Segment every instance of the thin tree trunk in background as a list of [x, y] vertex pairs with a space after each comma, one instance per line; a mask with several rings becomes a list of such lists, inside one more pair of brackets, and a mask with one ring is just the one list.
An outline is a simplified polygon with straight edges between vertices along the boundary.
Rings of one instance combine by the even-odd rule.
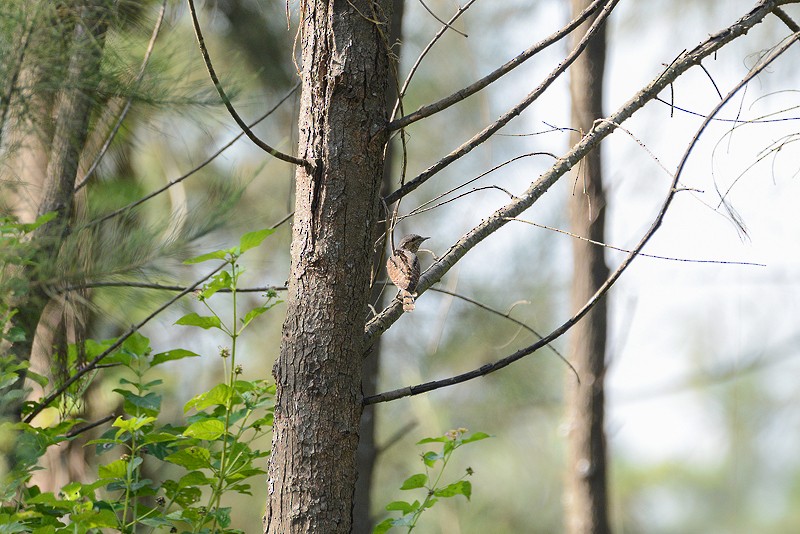
[[[356, 482], [353, 513], [353, 523], [352, 532], [357, 533], [372, 532], [373, 524], [371, 513], [373, 472], [378, 453], [375, 438], [377, 407], [373, 405], [365, 408], [361, 417], [357, 458], [358, 477]], [[382, 341], [379, 339], [363, 363], [362, 387], [363, 395], [368, 396], [377, 393], [377, 383], [379, 378]], [[393, 0], [389, 42], [393, 44], [402, 41], [402, 25], [405, 0]], [[386, 195], [391, 191], [392, 181], [392, 165], [394, 150], [390, 144], [386, 154], [381, 195]], [[385, 280], [386, 243], [374, 253], [373, 268], [377, 281]], [[386, 299], [394, 297], [382, 284], [375, 284], [370, 300], [376, 309], [381, 309]], [[397, 96], [396, 84], [390, 79], [387, 89], [387, 110], [390, 114]], [[378, 225], [375, 229], [373, 243], [377, 243], [385, 231], [386, 225]], [[395, 53], [399, 53], [402, 49], [395, 48]], [[394, 66], [399, 69], [398, 60]]]
[[[18, 312], [13, 321], [14, 325], [23, 328], [26, 340], [12, 344], [10, 353], [22, 361], [30, 360], [36, 330], [49, 297], [42, 284], [51, 279], [50, 269], [55, 265], [60, 246], [67, 230], [72, 211], [75, 185], [80, 157], [87, 140], [91, 113], [98, 84], [100, 80], [100, 63], [108, 26], [109, 8], [107, 0], [93, 0], [78, 4], [73, 8], [75, 21], [72, 31], [70, 58], [62, 89], [58, 95], [54, 110], [55, 121], [52, 142], [49, 150], [43, 197], [38, 208], [38, 216], [54, 211], [57, 215], [53, 220], [37, 229], [32, 236], [36, 249], [35, 267], [38, 271], [30, 274], [34, 285], [25, 302], [17, 303]], [[2, 410], [16, 412], [18, 408], [6, 406]], [[18, 382], [21, 387], [23, 378]]]
[[[569, 534], [602, 534], [609, 533], [607, 487], [607, 455], [604, 428], [604, 385], [607, 318], [607, 301], [603, 299], [571, 330], [569, 358], [579, 374], [580, 384], [568, 376], [566, 388], [566, 413], [568, 428], [565, 491], [565, 531]], [[579, 141], [582, 132], [589, 132], [595, 119], [602, 117], [602, 97], [605, 51], [605, 27], [589, 42], [585, 51], [570, 68], [570, 85], [572, 105], [572, 127], [579, 131], [571, 133], [571, 145]], [[603, 189], [601, 169], [601, 152], [598, 148], [586, 156], [573, 173], [573, 187], [569, 201], [571, 230], [576, 234], [598, 242], [605, 242], [604, 229], [606, 201]], [[575, 239], [573, 243], [574, 266], [571, 301], [573, 310], [579, 310], [609, 276], [602, 247]], [[590, 0], [571, 0], [573, 17], [590, 4]], [[586, 30], [593, 18], [573, 33], [573, 46]]]
[[302, 56], [302, 91], [299, 124], [299, 156], [315, 163], [315, 169], [299, 167], [296, 176], [296, 203], [291, 250], [291, 267], [281, 351], [274, 368], [277, 390], [264, 531], [271, 534], [351, 532], [359, 426], [362, 409], [361, 386], [365, 325], [372, 260], [374, 227], [377, 218], [384, 161], [388, 61], [386, 27], [392, 0], [310, 0], [304, 3], [301, 43]]

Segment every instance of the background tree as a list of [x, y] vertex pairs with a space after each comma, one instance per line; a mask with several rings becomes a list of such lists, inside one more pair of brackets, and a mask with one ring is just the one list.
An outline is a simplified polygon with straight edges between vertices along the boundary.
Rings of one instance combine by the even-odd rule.
[[[566, 421], [568, 432], [565, 492], [565, 515], [566, 531], [572, 534], [609, 532], [605, 424], [605, 393], [607, 318], [607, 302], [604, 298], [572, 329], [568, 356], [577, 373], [577, 380], [566, 380]], [[573, 185], [569, 201], [571, 231], [574, 235], [586, 238], [573, 240], [573, 275], [571, 299], [573, 310], [579, 310], [603, 284], [609, 275], [603, 248], [593, 243], [606, 243], [605, 224], [607, 202], [604, 191], [601, 151], [599, 147], [585, 156], [572, 175]], [[606, 30], [604, 25], [587, 44], [585, 51], [570, 68], [571, 128], [570, 143], [577, 144], [585, 132], [591, 131], [595, 121], [603, 117], [603, 94]], [[573, 17], [578, 16], [591, 2], [572, 0], [571, 5]], [[588, 27], [593, 17], [583, 24]]]
[[[566, 70], [580, 58], [617, 3], [594, 1], [577, 19], [467, 89], [437, 101], [431, 90], [407, 94], [399, 118], [389, 121], [386, 115], [389, 73], [388, 5], [368, 2], [331, 3], [304, 2], [290, 11], [302, 21], [298, 44], [303, 83], [297, 156], [285, 148], [293, 135], [285, 132], [271, 145], [250, 130], [246, 131], [256, 146], [296, 168], [296, 208], [283, 343], [276, 369], [278, 396], [266, 530], [278, 531], [349, 531], [361, 400], [360, 379], [362, 360], [384, 332], [403, 343], [405, 357], [414, 354], [438, 355], [440, 347], [467, 348], [481, 330], [442, 336], [441, 342], [424, 344], [425, 323], [447, 314], [425, 311], [425, 303], [436, 302], [430, 293], [423, 295], [420, 309], [404, 316], [396, 299], [373, 316], [368, 307], [371, 282], [384, 283], [371, 272], [373, 249], [386, 245], [373, 242], [383, 213], [393, 226], [394, 202], [405, 199], [396, 214], [402, 229], [435, 229], [432, 247], [437, 254], [420, 282], [421, 294], [443, 279], [449, 286], [447, 299], [464, 297], [456, 289], [455, 265], [469, 275], [476, 256], [479, 243], [497, 252], [522, 248], [520, 235], [505, 243], [499, 229], [523, 226], [511, 223], [525, 211], [549, 196], [544, 195], [615, 131], [627, 135], [620, 126], [706, 58], [712, 57], [765, 20], [783, 20], [794, 33], [790, 17], [775, 8], [782, 2], [763, 2], [742, 7], [743, 16], [689, 51], [649, 71], [651, 78], [604, 121], [595, 122], [565, 150], [557, 140], [546, 148], [559, 156], [552, 159], [536, 145], [528, 152], [512, 148], [498, 132], [534, 103], [541, 104]], [[498, 377], [455, 388], [446, 388], [494, 372], [514, 363], [517, 370], [526, 369], [520, 360], [553, 342], [590, 312], [659, 227], [678, 190], [684, 164], [680, 164], [651, 228], [625, 253], [629, 255], [591, 297], [579, 305], [575, 315], [548, 312], [542, 341], [513, 339], [514, 348], [500, 349], [481, 340], [483, 352], [447, 361], [430, 357], [409, 374], [419, 372], [417, 381], [392, 377], [390, 387], [404, 387], [362, 399], [367, 406], [440, 390], [427, 396], [433, 402], [460, 402], [461, 391], [479, 391]], [[442, 119], [447, 109], [497, 81], [515, 81], [513, 70], [535, 55], [558, 63], [532, 91], [528, 81], [516, 104], [509, 107], [507, 94], [500, 113], [491, 101], [482, 110], [499, 118], [471, 137], [464, 118]], [[506, 158], [526, 164], [524, 180], [469, 187], [479, 168], [493, 168], [505, 162], [478, 159], [490, 142], [513, 152]], [[393, 190], [384, 195], [388, 210], [381, 211], [380, 187], [385, 147], [392, 133], [404, 130], [412, 139], [396, 137], [404, 155]], [[412, 138], [422, 130], [441, 131], [467, 139], [443, 157], [441, 147], [415, 145]], [[450, 189], [448, 179], [463, 187], [434, 207], [443, 217], [436, 220], [421, 204]], [[480, 281], [486, 293], [511, 286], [495, 272]], [[566, 56], [556, 58], [551, 45], [573, 33], [577, 35]], [[786, 49], [794, 35], [756, 66], [745, 82]], [[525, 270], [516, 293], [528, 292], [537, 285]], [[265, 206], [257, 205], [259, 222], [273, 215]], [[721, 94], [724, 103], [733, 97], [731, 82]], [[448, 80], [446, 68], [465, 70], [451, 61], [438, 76]], [[219, 90], [228, 85], [225, 75], [213, 81]], [[217, 56], [213, 47], [204, 59], [209, 67]], [[263, 377], [270, 358], [266, 357], [257, 364]], [[532, 336], [527, 320], [514, 323]], [[588, 18], [595, 20], [586, 30], [577, 29]], [[206, 21], [193, 16], [196, 31]], [[505, 88], [512, 96], [518, 85], [511, 83]], [[424, 382], [434, 376], [452, 376], [439, 381]], [[229, 96], [221, 97], [233, 112]], [[449, 111], [466, 115], [460, 106]], [[275, 163], [284, 173], [289, 165]], [[495, 200], [506, 191], [509, 199]], [[218, 59], [217, 71], [226, 72]]]

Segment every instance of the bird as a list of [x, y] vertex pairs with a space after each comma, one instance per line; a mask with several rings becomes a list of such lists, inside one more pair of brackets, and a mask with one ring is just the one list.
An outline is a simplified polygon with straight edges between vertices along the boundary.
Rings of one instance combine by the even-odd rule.
[[420, 276], [420, 262], [416, 254], [422, 242], [430, 238], [414, 234], [410, 234], [403, 237], [396, 248], [387, 261], [387, 273], [390, 279], [399, 290], [399, 297], [402, 302], [404, 312], [412, 312], [415, 308], [416, 289]]

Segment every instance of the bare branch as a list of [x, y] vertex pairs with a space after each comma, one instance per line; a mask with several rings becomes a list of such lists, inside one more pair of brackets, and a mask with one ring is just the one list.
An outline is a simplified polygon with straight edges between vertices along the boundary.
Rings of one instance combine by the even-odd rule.
[[66, 437], [71, 438], [75, 437], [80, 434], [97, 427], [103, 424], [116, 418], [116, 414], [110, 414], [92, 423], [86, 425], [79, 428], [74, 428], [67, 432]]
[[800, 32], [800, 27], [782, 8], [776, 7], [772, 12], [793, 32]]
[[250, 128], [238, 114], [224, 90], [219, 79], [216, 74], [206, 47], [193, 0], [187, 0], [192, 20], [194, 30], [204, 62], [211, 78], [225, 106], [232, 117], [249, 139], [260, 148], [271, 155], [281, 160], [298, 165], [307, 166], [312, 166], [312, 163], [300, 158], [285, 154], [270, 146], [255, 135]]
[[[540, 340], [544, 337], [530, 326], [523, 322], [511, 317], [511, 311], [513, 311], [513, 307], [507, 312], [503, 312], [478, 301], [455, 292], [435, 287], [429, 289], [435, 292], [446, 294], [462, 300], [471, 304], [477, 307], [506, 319], [532, 334]], [[581, 383], [577, 372], [573, 365], [552, 345], [547, 345], [559, 359], [568, 366], [578, 382]]]
[[398, 93], [398, 99], [389, 118], [393, 119], [400, 108], [403, 96], [405, 95], [411, 80], [416, 72], [419, 66], [424, 58], [446, 31], [476, 0], [469, 0], [465, 5], [460, 7], [447, 23], [444, 24], [419, 55], [409, 71], [403, 84]]
[[[476, 378], [503, 368], [525, 356], [530, 354], [559, 337], [590, 311], [623, 273], [662, 224], [665, 215], [677, 191], [676, 187], [688, 159], [699, 138], [712, 119], [733, 96], [773, 61], [781, 55], [800, 38], [800, 33], [795, 33], [744, 77], [709, 114], [698, 129], [681, 158], [668, 193], [659, 211], [650, 227], [627, 257], [580, 310], [559, 327], [539, 341], [502, 359], [466, 373], [445, 379], [408, 387], [368, 397], [363, 400], [364, 404], [371, 404], [393, 400], [430, 391]], [[761, 2], [758, 6], [735, 24], [738, 25], [764, 8], [766, 4], [775, 4], [771, 2]], [[724, 38], [734, 31], [732, 27], [722, 33], [712, 36], [710, 46]], [[689, 54], [690, 56], [705, 47], [701, 45]], [[767, 14], [763, 13], [761, 18]]]
[[487, 140], [496, 132], [517, 116], [544, 93], [554, 81], [559, 78], [582, 52], [585, 48], [588, 41], [605, 21], [620, 0], [610, 0], [599, 14], [577, 46], [570, 53], [545, 79], [539, 86], [530, 93], [517, 105], [458, 148], [424, 171], [412, 180], [390, 194], [386, 198], [386, 203], [392, 203], [414, 190], [431, 177], [455, 161], [459, 159]]
[[[245, 132], [241, 132], [198, 165], [181, 176], [170, 181], [162, 187], [129, 204], [87, 223], [83, 228], [85, 228], [99, 224], [111, 219], [138, 206], [164, 192], [171, 187], [183, 181], [199, 171], [212, 162], [221, 154], [229, 148], [245, 134]], [[254, 126], [268, 117], [300, 87], [299, 82], [269, 110], [263, 115], [251, 123], [250, 126]], [[291, 217], [291, 213], [287, 218]]]
[[81, 368], [73, 375], [36, 405], [26, 417], [24, 421], [30, 423], [36, 415], [37, 415], [68, 389], [70, 386], [87, 373], [97, 368], [102, 360], [118, 348], [130, 337], [156, 316], [224, 268], [228, 263], [222, 263], [221, 265], [182, 291], [150, 314], [119, 337], [112, 345]]
[[423, 0], [418, 0], [419, 2], [430, 15], [436, 20], [442, 24], [446, 27], [459, 34], [466, 38], [468, 37], [468, 35], [458, 30], [450, 25], [452, 23], [445, 22], [434, 13], [427, 5]]
[[[585, 242], [613, 250], [630, 254], [632, 250], [626, 249], [590, 239], [561, 229], [518, 218], [508, 218], [508, 220], [525, 223], [536, 227], [555, 232], [560, 233]], [[766, 264], [751, 262], [730, 261], [722, 260], [698, 259], [682, 258], [665, 256], [642, 253], [638, 256], [678, 262], [731, 265], [766, 267]], [[677, 193], [682, 189], [676, 189]]]
[[599, 6], [609, 0], [597, 0], [585, 9], [577, 18], [545, 39], [535, 44], [485, 77], [443, 99], [425, 106], [410, 114], [393, 121], [387, 127], [391, 130], [396, 130], [441, 111], [465, 99], [486, 87], [549, 46], [557, 42], [570, 33], [597, 10]]
[[[590, 132], [536, 181], [517, 199], [499, 209], [466, 234], [423, 274], [416, 290], [420, 294], [439, 280], [469, 251], [508, 222], [507, 218], [516, 217], [532, 205], [589, 152], [616, 129], [616, 124], [621, 124], [647, 103], [655, 98], [659, 92], [671, 84], [675, 79], [704, 58], [714, 53], [731, 41], [745, 34], [768, 15], [780, 0], [761, 0], [751, 11], [730, 26], [712, 35], [691, 51], [681, 56], [643, 89], [636, 94], [605, 121], [598, 121]], [[365, 342], [369, 345], [398, 319], [402, 313], [401, 306], [395, 301], [367, 324], [365, 330]]]

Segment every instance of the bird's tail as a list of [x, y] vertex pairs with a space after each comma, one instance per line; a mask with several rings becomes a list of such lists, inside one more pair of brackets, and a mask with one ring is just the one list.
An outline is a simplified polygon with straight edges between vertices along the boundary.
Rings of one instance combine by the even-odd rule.
[[407, 291], [403, 290], [400, 296], [402, 301], [403, 307], [404, 312], [412, 312], [415, 308], [415, 300], [416, 294], [413, 294]]

